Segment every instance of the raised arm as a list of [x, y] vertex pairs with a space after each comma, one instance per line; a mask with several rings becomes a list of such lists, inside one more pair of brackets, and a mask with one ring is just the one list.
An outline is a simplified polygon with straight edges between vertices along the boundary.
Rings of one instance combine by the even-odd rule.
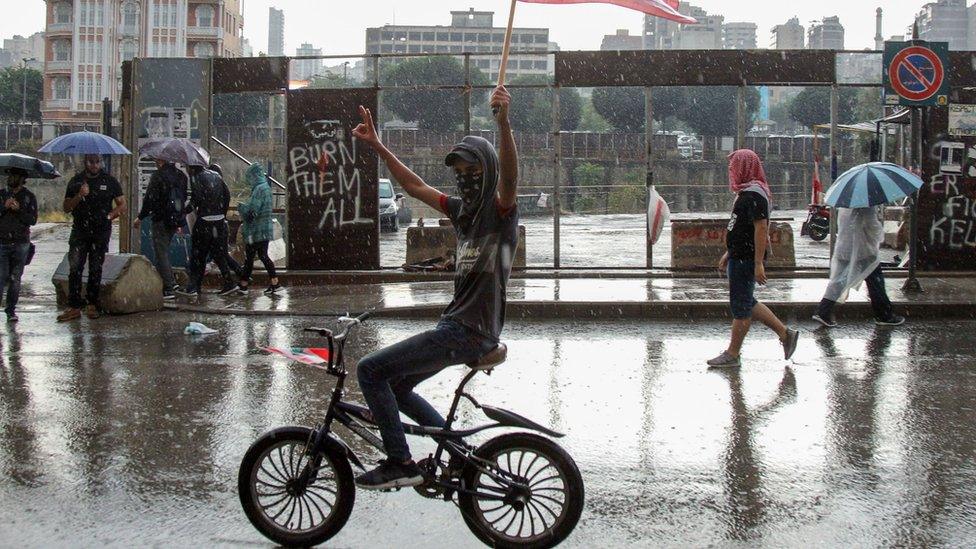
[[517, 198], [518, 160], [517, 150], [508, 115], [511, 99], [511, 95], [504, 86], [498, 86], [492, 94], [490, 103], [493, 108], [497, 108], [496, 120], [498, 124], [499, 142], [499, 159], [500, 167], [498, 192], [500, 205], [506, 209], [514, 207]]
[[376, 151], [387, 167], [392, 177], [403, 189], [409, 195], [419, 200], [438, 211], [442, 211], [440, 201], [442, 193], [427, 184], [416, 174], [405, 165], [387, 148], [382, 143], [376, 130], [370, 110], [360, 106], [359, 111], [362, 121], [353, 131], [354, 137], [367, 144]]

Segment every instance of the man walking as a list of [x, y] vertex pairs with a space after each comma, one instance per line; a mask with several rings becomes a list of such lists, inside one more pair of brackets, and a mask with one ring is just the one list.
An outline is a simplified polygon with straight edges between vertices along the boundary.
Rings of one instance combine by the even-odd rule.
[[5, 308], [7, 322], [17, 322], [16, 307], [21, 286], [21, 279], [30, 251], [30, 227], [37, 222], [37, 202], [35, 196], [25, 187], [27, 172], [16, 168], [8, 174], [7, 187], [0, 191], [0, 203], [2, 207], [0, 214], [0, 301], [6, 293]]
[[134, 227], [139, 228], [144, 219], [152, 217], [152, 241], [156, 267], [163, 281], [163, 300], [174, 300], [175, 280], [170, 260], [170, 246], [174, 235], [181, 230], [185, 222], [184, 210], [187, 194], [187, 177], [173, 163], [156, 159], [157, 170], [152, 176], [148, 185], [141, 210], [134, 222]]
[[194, 211], [197, 218], [192, 231], [192, 254], [188, 284], [185, 294], [193, 296], [199, 295], [208, 258], [217, 263], [224, 281], [220, 295], [226, 295], [237, 291], [237, 285], [233, 281], [228, 261], [228, 231], [225, 219], [230, 200], [229, 190], [220, 175], [216, 172], [200, 166], [190, 166], [192, 198], [185, 212]]
[[[126, 209], [126, 201], [118, 181], [102, 169], [102, 160], [100, 155], [84, 155], [84, 169], [69, 181], [62, 209], [73, 216], [73, 225], [69, 240], [69, 307], [59, 315], [57, 321], [63, 322], [81, 318], [81, 308], [85, 306], [85, 313], [91, 320], [99, 317], [99, 295], [103, 263], [111, 236], [112, 222]], [[82, 276], [86, 261], [90, 270], [87, 282], [86, 301], [81, 297]]]

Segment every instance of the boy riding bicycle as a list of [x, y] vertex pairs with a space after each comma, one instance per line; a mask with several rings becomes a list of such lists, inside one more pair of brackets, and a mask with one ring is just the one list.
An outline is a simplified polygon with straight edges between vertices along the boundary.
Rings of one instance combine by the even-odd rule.
[[445, 164], [454, 168], [458, 196], [449, 197], [428, 185], [381, 143], [370, 110], [360, 107], [362, 122], [352, 131], [355, 137], [371, 146], [385, 163], [393, 178], [406, 193], [449, 217], [458, 235], [454, 297], [435, 328], [370, 354], [360, 361], [357, 368], [360, 387], [380, 432], [387, 457], [378, 467], [356, 478], [356, 484], [365, 489], [384, 489], [418, 485], [423, 482], [421, 471], [412, 459], [399, 416], [400, 410], [420, 425], [443, 428], [445, 420], [427, 401], [413, 391], [417, 385], [449, 366], [476, 361], [497, 346], [504, 321], [507, 284], [517, 246], [518, 213], [516, 203], [518, 166], [516, 148], [508, 117], [511, 96], [503, 86], [497, 86], [491, 97], [499, 132], [500, 154], [485, 138], [466, 136], [446, 157]]

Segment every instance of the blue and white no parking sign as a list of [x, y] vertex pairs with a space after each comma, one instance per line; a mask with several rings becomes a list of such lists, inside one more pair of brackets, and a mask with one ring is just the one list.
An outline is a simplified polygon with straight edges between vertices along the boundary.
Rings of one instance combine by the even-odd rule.
[[913, 41], [911, 42], [886, 42], [883, 58], [884, 71], [885, 103], [891, 105], [916, 106], [944, 106], [948, 104], [949, 84], [948, 46], [947, 42], [931, 42]]

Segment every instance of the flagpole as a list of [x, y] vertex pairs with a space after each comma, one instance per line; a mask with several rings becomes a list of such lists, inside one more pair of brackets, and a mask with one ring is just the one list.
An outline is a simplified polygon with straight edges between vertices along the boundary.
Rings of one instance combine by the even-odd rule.
[[498, 85], [500, 86], [504, 85], [509, 55], [510, 51], [510, 47], [513, 31], [513, 26], [517, 0], [512, 0], [510, 10], [504, 44], [503, 45], [501, 61], [499, 68], [498, 79]]

